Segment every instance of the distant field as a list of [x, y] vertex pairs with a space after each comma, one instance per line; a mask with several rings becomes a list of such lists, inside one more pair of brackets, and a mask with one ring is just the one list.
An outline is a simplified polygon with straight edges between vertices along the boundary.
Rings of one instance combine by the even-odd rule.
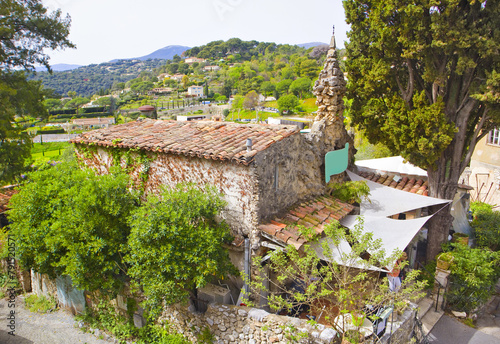
[[316, 98], [309, 98], [300, 101], [300, 105], [304, 111], [310, 113], [316, 111], [317, 111], [318, 107], [315, 102], [316, 102]]
[[54, 142], [52, 143], [36, 143], [33, 145], [31, 154], [34, 164], [37, 165], [53, 160], [58, 160], [65, 150], [67, 148], [71, 146], [71, 144], [67, 142]]

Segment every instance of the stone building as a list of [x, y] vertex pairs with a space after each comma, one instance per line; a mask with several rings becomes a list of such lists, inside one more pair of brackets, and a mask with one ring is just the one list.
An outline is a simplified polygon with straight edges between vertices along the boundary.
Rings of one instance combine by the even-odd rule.
[[[76, 144], [76, 155], [87, 165], [102, 173], [106, 173], [112, 165], [118, 164], [127, 169], [137, 185], [143, 187], [146, 193], [157, 192], [161, 185], [173, 186], [182, 182], [214, 185], [223, 195], [228, 204], [221, 215], [230, 226], [236, 239], [232, 246], [231, 255], [234, 264], [242, 270], [248, 268], [248, 254], [263, 254], [265, 242], [283, 245], [292, 244], [299, 248], [305, 242], [296, 229], [296, 224], [315, 227], [321, 233], [324, 224], [348, 214], [354, 208], [325, 195], [325, 154], [331, 151], [344, 148], [351, 140], [343, 124], [343, 95], [345, 91], [345, 82], [336, 58], [335, 43], [333, 38], [324, 67], [314, 88], [318, 101], [319, 109], [310, 133], [302, 134], [296, 125], [243, 124], [205, 121], [197, 122], [181, 122], [146, 119], [84, 133], [71, 141]], [[344, 175], [331, 176], [334, 182], [342, 181]]]

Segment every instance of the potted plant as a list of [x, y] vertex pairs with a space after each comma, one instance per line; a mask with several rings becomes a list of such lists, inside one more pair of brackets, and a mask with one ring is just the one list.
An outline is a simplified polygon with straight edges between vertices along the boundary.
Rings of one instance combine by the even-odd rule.
[[437, 268], [445, 270], [448, 270], [454, 258], [451, 252], [444, 252], [437, 256]]
[[469, 241], [469, 237], [467, 234], [461, 233], [455, 232], [457, 233], [453, 233], [452, 238], [452, 242], [460, 243], [466, 245], [468, 245]]

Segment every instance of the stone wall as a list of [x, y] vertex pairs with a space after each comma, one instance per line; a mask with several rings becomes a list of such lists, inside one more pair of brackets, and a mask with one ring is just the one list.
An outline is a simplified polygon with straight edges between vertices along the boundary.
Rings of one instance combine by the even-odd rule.
[[[149, 168], [147, 180], [144, 186], [146, 193], [157, 192], [161, 185], [172, 187], [183, 182], [192, 182], [198, 184], [210, 184], [215, 186], [224, 196], [227, 205], [221, 215], [232, 228], [234, 234], [250, 237], [253, 245], [259, 240], [253, 230], [257, 224], [257, 215], [258, 189], [255, 174], [255, 169], [251, 166], [247, 166], [194, 157], [187, 157], [182, 155], [146, 153], [152, 158]], [[109, 149], [99, 147], [96, 153], [90, 158], [81, 152], [76, 152], [86, 165], [101, 173], [107, 173], [113, 164], [113, 157]], [[135, 164], [130, 172], [131, 179], [140, 185], [143, 168], [142, 164]], [[121, 157], [122, 167], [126, 167], [125, 157]], [[137, 157], [137, 153], [131, 153], [132, 160]]]
[[[311, 343], [318, 344], [335, 342], [336, 332], [331, 328], [321, 324], [311, 325], [305, 320], [292, 317], [275, 315], [259, 309], [246, 307], [240, 307], [229, 305], [222, 305], [213, 303], [208, 305], [208, 311], [203, 314], [193, 312], [184, 306], [178, 305], [168, 307], [160, 318], [160, 322], [167, 323], [176, 331], [182, 334], [194, 343], [198, 343], [198, 335], [208, 328], [215, 338], [214, 343], [225, 344], [267, 344], [274, 343], [278, 344], [293, 343]], [[413, 330], [416, 310], [416, 305], [412, 305], [402, 314], [389, 317], [385, 333], [377, 343], [384, 344], [388, 343], [397, 344], [405, 344], [411, 342], [410, 338]], [[291, 340], [291, 335], [296, 336], [303, 333], [301, 338], [295, 341]]]
[[291, 342], [290, 335], [296, 336], [300, 333], [304, 333], [304, 338], [300, 339], [298, 343], [331, 343], [336, 334], [334, 330], [319, 324], [314, 327], [308, 324], [306, 320], [284, 316], [275, 315], [259, 309], [227, 305], [209, 304], [207, 312], [203, 314], [193, 313], [185, 307], [178, 305], [169, 307], [160, 318], [161, 322], [167, 323], [176, 331], [184, 335], [194, 343], [198, 342], [197, 336], [207, 327], [215, 338], [214, 343], [235, 344], [266, 344], [270, 343], [283, 344]]

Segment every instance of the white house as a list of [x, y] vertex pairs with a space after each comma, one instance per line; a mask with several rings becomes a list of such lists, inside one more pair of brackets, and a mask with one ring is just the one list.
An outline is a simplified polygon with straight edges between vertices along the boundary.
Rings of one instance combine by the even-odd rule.
[[188, 89], [187, 94], [191, 96], [199, 97], [203, 97], [203, 86], [189, 86]]

